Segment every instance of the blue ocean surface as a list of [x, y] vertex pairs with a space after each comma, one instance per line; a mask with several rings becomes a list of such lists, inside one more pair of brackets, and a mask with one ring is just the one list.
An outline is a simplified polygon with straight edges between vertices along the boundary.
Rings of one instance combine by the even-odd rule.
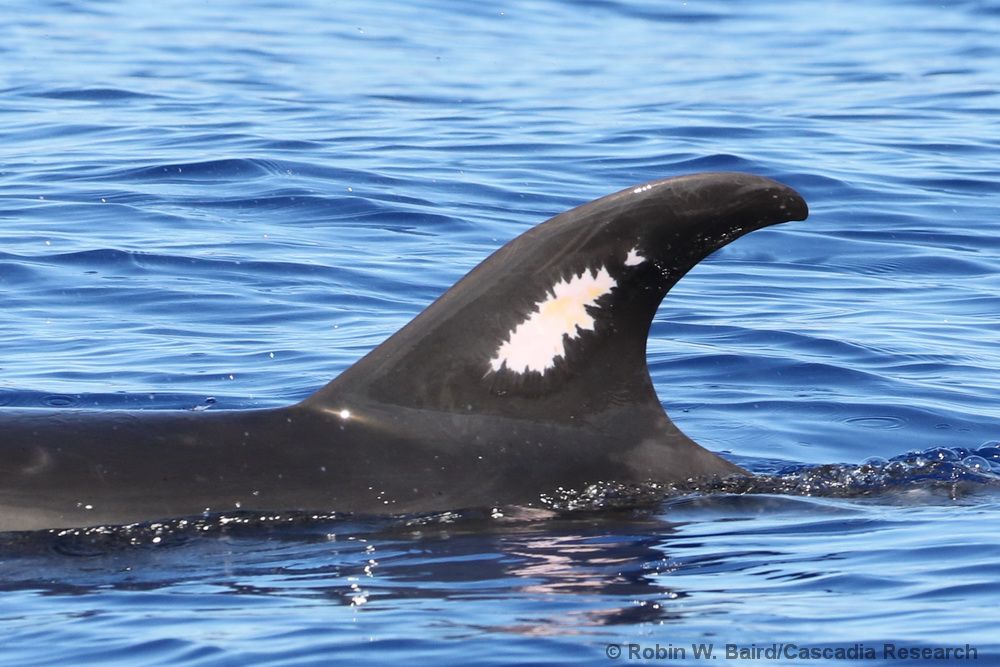
[[505, 3], [374, 0], [219, 1], [8, 0], [0, 37], [0, 406], [155, 409], [244, 409], [288, 404], [307, 396], [392, 334], [497, 247], [558, 212], [637, 183], [697, 171], [734, 170], [769, 176], [800, 190], [811, 206], [810, 219], [752, 233], [698, 265], [666, 298], [651, 331], [647, 358], [657, 392], [674, 421], [693, 439], [760, 474], [757, 482], [626, 507], [580, 507], [553, 517], [457, 513], [428, 517], [212, 520], [136, 537], [92, 533], [65, 541], [11, 536], [0, 547], [0, 663], [5, 665], [620, 664], [989, 664], [1000, 657], [996, 620], [1000, 552], [1000, 5], [984, 1], [728, 2], [721, 0], [516, 0]]

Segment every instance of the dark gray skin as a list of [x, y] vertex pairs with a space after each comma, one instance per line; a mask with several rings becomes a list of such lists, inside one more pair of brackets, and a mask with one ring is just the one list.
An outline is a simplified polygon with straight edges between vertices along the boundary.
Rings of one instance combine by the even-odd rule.
[[[480, 507], [537, 505], [541, 495], [600, 482], [683, 482], [691, 478], [750, 473], [699, 446], [678, 430], [664, 412], [649, 377], [645, 352], [649, 327], [660, 301], [683, 275], [710, 253], [753, 229], [807, 217], [807, 205], [796, 192], [767, 178], [735, 173], [707, 173], [657, 181], [613, 194], [562, 214], [526, 232], [489, 257], [405, 327], [303, 403], [277, 409], [203, 412], [50, 410], [34, 409], [0, 410], [0, 531], [115, 525], [242, 509], [397, 514]], [[551, 292], [555, 283], [604, 269], [615, 285], [586, 308], [594, 327], [563, 338], [563, 351], [545, 371], [491, 365], [499, 347]]]

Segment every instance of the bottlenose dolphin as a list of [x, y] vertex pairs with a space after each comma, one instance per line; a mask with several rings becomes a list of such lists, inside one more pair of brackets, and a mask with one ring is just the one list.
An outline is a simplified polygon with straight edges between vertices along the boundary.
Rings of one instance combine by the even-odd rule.
[[530, 506], [557, 489], [580, 489], [597, 482], [682, 482], [690, 478], [749, 473], [694, 443], [671, 422], [657, 397], [646, 364], [646, 340], [657, 306], [675, 283], [704, 257], [744, 234], [769, 225], [806, 218], [807, 204], [794, 190], [767, 178], [737, 173], [705, 173], [649, 182], [602, 198], [559, 215], [519, 236], [490, 256], [398, 332], [303, 402], [275, 409], [207, 411], [0, 409], [0, 531], [115, 525], [238, 510], [296, 510], [374, 514], [403, 514], [475, 507]]

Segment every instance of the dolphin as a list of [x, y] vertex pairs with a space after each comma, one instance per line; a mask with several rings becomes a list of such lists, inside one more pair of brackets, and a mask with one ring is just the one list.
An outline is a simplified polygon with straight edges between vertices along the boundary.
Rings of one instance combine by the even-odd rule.
[[694, 443], [671, 422], [656, 395], [646, 364], [646, 340], [658, 305], [674, 284], [703, 258], [748, 232], [781, 222], [806, 219], [808, 206], [795, 190], [767, 178], [740, 173], [701, 173], [645, 183], [582, 205], [534, 227], [496, 251], [395, 334], [304, 401], [286, 407], [227, 411], [0, 409], [0, 532], [121, 525], [232, 511], [301, 511], [396, 515], [474, 508], [537, 506], [543, 494], [601, 483], [672, 483], [748, 472]]

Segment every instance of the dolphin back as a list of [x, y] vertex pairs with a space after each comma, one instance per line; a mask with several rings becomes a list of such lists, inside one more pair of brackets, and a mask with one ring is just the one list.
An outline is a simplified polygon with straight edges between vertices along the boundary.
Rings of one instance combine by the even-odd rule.
[[793, 190], [763, 177], [716, 172], [657, 181], [616, 193], [562, 214], [521, 235], [493, 254], [406, 326], [332, 382], [298, 405], [265, 410], [185, 411], [0, 410], [0, 531], [122, 524], [218, 512], [290, 510], [364, 513], [405, 513], [532, 504], [555, 489], [581, 489], [598, 482], [682, 482], [688, 478], [746, 472], [695, 443], [676, 428], [662, 408], [649, 376], [645, 355], [649, 327], [662, 298], [685, 273], [712, 252], [751, 230], [806, 216], [806, 204]]

